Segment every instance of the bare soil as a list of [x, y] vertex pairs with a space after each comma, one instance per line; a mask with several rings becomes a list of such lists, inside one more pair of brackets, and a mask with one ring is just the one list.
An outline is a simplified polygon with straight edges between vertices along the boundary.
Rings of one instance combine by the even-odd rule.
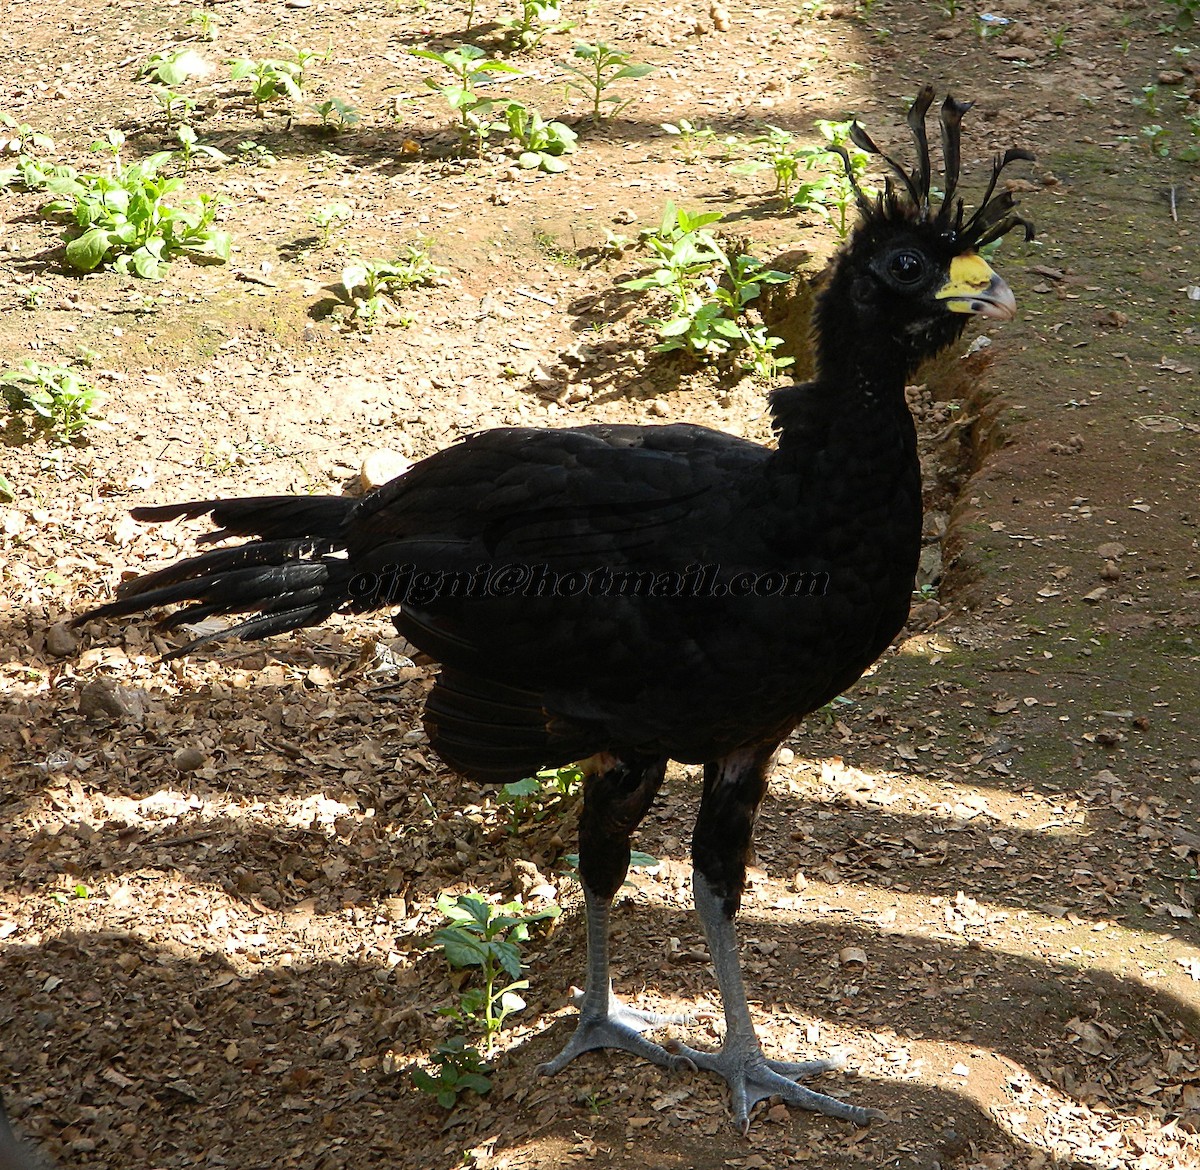
[[[562, 176], [515, 170], [505, 154], [460, 160], [448, 112], [408, 48], [470, 42], [501, 52], [500, 13], [483, 1], [467, 33], [465, 4], [215, 2], [216, 42], [194, 44], [215, 72], [186, 85], [198, 134], [238, 161], [191, 171], [185, 190], [220, 192], [236, 252], [225, 267], [176, 262], [163, 282], [71, 273], [36, 192], [0, 192], [0, 363], [80, 364], [107, 396], [103, 422], [73, 446], [8, 428], [0, 465], [16, 496], [0, 514], [0, 1083], [18, 1125], [64, 1167], [745, 1167], [1200, 1167], [1200, 795], [1197, 321], [1199, 172], [1181, 157], [1200, 56], [1165, 4], [1003, 0], [1004, 26], [908, 0], [828, 7], [565, 5], [577, 27], [513, 58], [529, 76], [495, 88], [577, 125], [581, 147]], [[786, 212], [765, 178], [732, 170], [764, 122], [817, 142], [814, 120], [857, 117], [902, 153], [906, 102], [926, 79], [978, 103], [967, 119], [966, 162], [978, 183], [994, 150], [1022, 144], [1039, 156], [1017, 185], [1039, 241], [1008, 240], [996, 260], [1023, 308], [975, 357], [943, 361], [910, 395], [923, 432], [928, 496], [926, 590], [904, 639], [848, 697], [801, 729], [780, 761], [758, 831], [759, 859], [741, 920], [747, 981], [765, 1048], [776, 1056], [846, 1049], [850, 1064], [821, 1085], [888, 1114], [868, 1130], [766, 1104], [745, 1139], [731, 1126], [720, 1082], [605, 1053], [583, 1057], [550, 1081], [533, 1075], [573, 1027], [567, 992], [584, 955], [570, 800], [514, 829], [495, 793], [460, 781], [429, 752], [419, 726], [428, 667], [398, 665], [386, 616], [162, 663], [167, 642], [143, 621], [73, 636], [61, 624], [134, 570], [165, 563], [192, 547], [192, 526], [140, 527], [125, 515], [137, 503], [279, 491], [343, 491], [375, 449], [417, 459], [482, 426], [689, 419], [767, 441], [763, 381], [650, 351], [646, 301], [616, 287], [642, 260], [598, 255], [606, 229], [633, 237], [666, 203], [724, 212], [724, 230], [810, 277], [837, 243], [827, 222]], [[194, 36], [187, 5], [83, 0], [71, 6], [9, 5], [0, 28], [0, 109], [54, 138], [59, 159], [95, 169], [88, 145], [107, 127], [124, 131], [129, 159], [169, 146], [161, 113], [136, 71], [149, 55]], [[409, 1079], [456, 1026], [436, 1010], [457, 1000], [456, 982], [430, 941], [440, 893], [472, 890], [538, 907], [551, 892], [568, 912], [525, 947], [530, 992], [493, 1053], [492, 1091], [445, 1111]], [[693, 770], [676, 768], [637, 845], [659, 863], [636, 873], [616, 912], [617, 990], [642, 1005], [700, 1015], [690, 1041], [717, 1043], [715, 987], [688, 893], [687, 838], [698, 795]], [[328, 135], [308, 105], [259, 117], [224, 62], [271, 53], [278, 40], [331, 53], [309, 69], [312, 101], [341, 97], [363, 114], [353, 131]], [[439, 287], [407, 291], [389, 322], [367, 333], [348, 328], [336, 286], [348, 261], [391, 258], [420, 237], [449, 275]], [[600, 127], [562, 89], [572, 39], [609, 42], [659, 69], [620, 88], [634, 103]], [[803, 295], [776, 297], [772, 320], [794, 344], [804, 339]], [[693, 159], [659, 125], [683, 119], [718, 133]], [[336, 201], [354, 216], [324, 244], [310, 214]], [[1148, 123], [1172, 135], [1167, 157], [1148, 150]], [[1158, 82], [1158, 113], [1132, 103]]]

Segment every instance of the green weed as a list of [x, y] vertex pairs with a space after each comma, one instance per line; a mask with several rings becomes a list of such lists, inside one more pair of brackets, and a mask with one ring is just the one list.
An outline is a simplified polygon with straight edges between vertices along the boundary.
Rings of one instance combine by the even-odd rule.
[[412, 55], [438, 63], [452, 75], [452, 81], [446, 84], [433, 77], [424, 79], [426, 85], [443, 96], [459, 119], [458, 128], [464, 144], [473, 143], [480, 158], [490, 132], [504, 125], [493, 120], [493, 116], [502, 115], [508, 104], [507, 99], [490, 99], [479, 95], [477, 87], [490, 81], [494, 75], [522, 76], [521, 70], [507, 62], [487, 57], [484, 51], [475, 46], [465, 44], [444, 52], [426, 49], [409, 49]]
[[44, 188], [57, 197], [42, 207], [41, 212], [49, 218], [74, 220], [64, 254], [70, 267], [86, 273], [108, 263], [118, 272], [159, 280], [171, 260], [183, 254], [199, 262], [226, 262], [232, 245], [228, 233], [213, 227], [218, 208], [217, 196], [201, 192], [192, 208], [172, 207], [165, 199], [181, 187], [181, 179], [161, 177], [158, 171], [172, 159], [172, 152], [157, 152], [138, 163], [123, 165], [120, 157], [125, 135], [111, 129], [103, 142], [93, 143], [93, 150], [109, 150], [114, 157], [108, 174], [73, 174], [45, 178]]
[[489, 1092], [492, 1086], [488, 1074], [492, 1071], [476, 1048], [467, 1046], [463, 1036], [456, 1036], [437, 1046], [431, 1060], [437, 1071], [436, 1077], [423, 1069], [413, 1069], [411, 1075], [416, 1088], [435, 1097], [439, 1105], [448, 1110], [454, 1107], [460, 1094], [470, 1090], [481, 1096]]
[[65, 367], [45, 365], [27, 358], [19, 367], [7, 370], [0, 374], [0, 392], [10, 413], [33, 412], [41, 426], [49, 430], [62, 444], [78, 440], [88, 425], [96, 420], [93, 413], [101, 398], [99, 392], [81, 375]]
[[551, 173], [558, 173], [567, 170], [565, 155], [575, 153], [577, 136], [574, 130], [559, 121], [546, 122], [538, 111], [528, 109], [519, 102], [510, 101], [505, 112], [509, 132], [520, 147], [518, 165], [523, 169], [538, 169]]
[[478, 968], [480, 984], [461, 993], [458, 1005], [442, 1008], [439, 1012], [479, 1032], [489, 1054], [508, 1016], [524, 1008], [525, 1002], [518, 993], [528, 987], [528, 981], [521, 977], [520, 944], [528, 941], [530, 925], [559, 917], [561, 910], [556, 904], [526, 915], [520, 903], [512, 902], [499, 906], [493, 905], [477, 894], [465, 894], [453, 900], [444, 894], [435, 905], [452, 923], [433, 934], [433, 941], [442, 948], [450, 966], [455, 969]]
[[766, 268], [761, 262], [745, 254], [731, 258], [706, 228], [722, 219], [720, 213], [710, 212], [693, 215], [668, 203], [660, 227], [642, 233], [641, 242], [653, 254], [657, 266], [645, 276], [623, 282], [620, 287], [636, 291], [662, 290], [672, 298], [668, 315], [646, 320], [658, 333], [660, 342], [651, 348], [657, 353], [683, 349], [702, 358], [714, 358], [738, 350], [742, 366], [770, 376], [790, 363], [792, 359], [772, 356], [782, 340], [768, 335], [766, 328], [749, 322], [745, 311], [766, 285], [787, 282], [791, 275]]
[[[615, 49], [603, 41], [591, 45], [580, 41], [574, 47], [573, 56], [586, 63], [581, 67], [564, 62], [564, 68], [573, 76], [567, 80], [568, 91], [573, 88], [583, 94], [592, 103], [591, 118], [597, 122], [606, 117], [611, 118], [636, 100], [636, 96], [625, 99], [605, 93], [618, 81], [640, 79], [654, 70], [656, 65], [631, 62], [627, 52]], [[601, 104], [608, 104], [608, 109], [602, 113]]]
[[574, 27], [574, 22], [562, 20], [562, 0], [517, 0], [520, 11], [514, 16], [505, 18], [499, 23], [506, 29], [509, 41], [520, 51], [529, 51], [536, 47], [546, 35], [568, 31]]

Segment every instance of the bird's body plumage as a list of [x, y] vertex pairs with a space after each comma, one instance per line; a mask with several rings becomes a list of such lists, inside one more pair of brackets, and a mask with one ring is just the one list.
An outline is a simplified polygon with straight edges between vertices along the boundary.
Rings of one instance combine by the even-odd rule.
[[[593, 1047], [622, 1046], [671, 1067], [689, 1062], [727, 1077], [741, 1123], [754, 1101], [775, 1093], [802, 1106], [863, 1122], [868, 1112], [799, 1087], [793, 1080], [828, 1066], [768, 1063], [757, 1046], [740, 981], [733, 930], [755, 818], [775, 750], [802, 718], [851, 686], [896, 636], [907, 617], [921, 542], [920, 468], [904, 384], [918, 364], [959, 337], [968, 315], [1012, 316], [1013, 294], [971, 249], [1020, 223], [1006, 194], [987, 201], [969, 222], [949, 205], [957, 180], [959, 103], [944, 105], [948, 201], [935, 215], [928, 206], [927, 88], [909, 113], [922, 161], [913, 177], [902, 171], [907, 197], [888, 189], [873, 202], [857, 191], [864, 219], [836, 259], [815, 307], [816, 375], [811, 383], [775, 391], [770, 404], [778, 441], [772, 449], [696, 425], [598, 425], [555, 430], [507, 428], [470, 435], [362, 499], [284, 497], [202, 502], [134, 510], [142, 520], [211, 514], [216, 539], [250, 537], [121, 585], [116, 600], [85, 616], [110, 617], [183, 601], [167, 626], [218, 613], [251, 613], [228, 633], [254, 638], [318, 623], [336, 611], [387, 609], [402, 635], [441, 664], [425, 710], [432, 747], [456, 770], [479, 779], [506, 783], [547, 767], [592, 758], [580, 823], [580, 868], [588, 907], [588, 986], [577, 1031], [549, 1072]], [[630, 836], [655, 797], [670, 759], [704, 765], [704, 789], [692, 846], [696, 897], [726, 1009], [728, 1035], [721, 1053], [669, 1053], [639, 1035], [652, 1019], [617, 1002], [608, 983], [607, 912], [629, 864]]]

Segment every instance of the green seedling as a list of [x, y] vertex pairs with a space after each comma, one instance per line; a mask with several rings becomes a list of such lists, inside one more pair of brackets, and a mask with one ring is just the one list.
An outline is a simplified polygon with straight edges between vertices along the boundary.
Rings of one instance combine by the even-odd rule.
[[668, 316], [646, 320], [659, 334], [660, 342], [651, 348], [657, 353], [681, 349], [705, 358], [721, 357], [733, 350], [744, 351], [742, 365], [770, 375], [786, 365], [791, 359], [773, 359], [773, 351], [783, 342], [767, 334], [765, 327], [750, 324], [745, 317], [747, 306], [760, 295], [763, 285], [782, 283], [792, 278], [787, 274], [766, 268], [756, 259], [744, 255], [731, 259], [706, 227], [721, 220], [721, 213], [711, 212], [694, 215], [668, 204], [659, 228], [641, 233], [642, 244], [654, 255], [657, 267], [642, 277], [623, 282], [620, 287], [636, 291], [661, 290], [672, 297]]
[[221, 22], [205, 9], [194, 9], [190, 14], [187, 21], [188, 26], [196, 28], [199, 39], [205, 42], [212, 42], [216, 40], [216, 30]]
[[563, 801], [577, 795], [584, 778], [578, 767], [572, 765], [556, 769], [543, 770], [528, 778], [501, 786], [499, 803], [507, 807], [511, 815], [510, 832], [516, 835], [523, 824], [539, 822], [556, 811]]
[[215, 228], [218, 198], [205, 192], [197, 196], [191, 209], [170, 206], [165, 199], [181, 187], [181, 179], [163, 177], [157, 172], [173, 158], [172, 152], [158, 152], [135, 164], [123, 165], [119, 156], [125, 135], [112, 129], [104, 142], [93, 143], [93, 149], [112, 152], [113, 160], [108, 174], [82, 174], [47, 179], [44, 188], [57, 197], [40, 209], [49, 218], [71, 220], [65, 254], [69, 266], [86, 273], [108, 263], [116, 271], [152, 279], [160, 279], [171, 260], [183, 254], [196, 261], [220, 263], [229, 259], [231, 242], [228, 233]]
[[219, 164], [231, 161], [229, 156], [217, 148], [200, 142], [194, 128], [186, 123], [176, 128], [176, 138], [179, 145], [178, 153], [183, 165], [185, 175], [197, 157]]
[[563, 156], [575, 152], [577, 136], [574, 130], [559, 121], [546, 122], [538, 111], [529, 109], [515, 101], [509, 103], [505, 114], [509, 132], [520, 147], [518, 165], [523, 169], [539, 169], [551, 173], [558, 173], [567, 170], [567, 162]]
[[27, 358], [19, 367], [7, 370], [0, 374], [0, 392], [10, 413], [33, 412], [42, 426], [64, 444], [76, 441], [89, 424], [97, 420], [93, 413], [101, 399], [99, 392], [81, 375], [65, 367], [45, 365]]
[[168, 131], [178, 122], [186, 122], [196, 104], [195, 100], [162, 85], [155, 85], [150, 88], [154, 97], [164, 112]]
[[[737, 174], [753, 174], [770, 169], [776, 183], [772, 192], [790, 204], [793, 200], [793, 190], [801, 173], [812, 169], [816, 159], [826, 152], [818, 148], [798, 145], [792, 133], [769, 124], [763, 133], [750, 139], [748, 145], [759, 148], [757, 156], [731, 168]], [[823, 180], [809, 192], [804, 193], [805, 199], [823, 184]]]
[[424, 79], [426, 86], [443, 96], [459, 119], [458, 128], [464, 144], [474, 143], [478, 155], [482, 157], [483, 148], [491, 131], [501, 127], [502, 123], [493, 121], [494, 116], [503, 115], [508, 103], [506, 99], [491, 99], [480, 96], [476, 87], [492, 82], [495, 75], [523, 76], [521, 70], [507, 62], [490, 58], [476, 46], [464, 44], [444, 52], [425, 49], [409, 49], [412, 55], [438, 63], [451, 73], [453, 80], [447, 85], [432, 77]]
[[264, 107], [269, 103], [286, 100], [293, 103], [301, 101], [306, 69], [310, 62], [323, 56], [311, 50], [294, 48], [290, 45], [282, 44], [277, 46], [289, 55], [289, 59], [277, 58], [241, 58], [231, 62], [231, 79], [235, 81], [249, 79], [251, 83], [251, 96], [258, 116], [262, 118]]
[[19, 122], [12, 116], [4, 112], [0, 112], [0, 126], [4, 127], [8, 134], [0, 133], [0, 154], [31, 156], [40, 151], [52, 152], [55, 148], [54, 140], [49, 136], [35, 130], [31, 125]]
[[955, 18], [962, 8], [961, 0], [941, 0], [940, 7], [942, 13], [947, 19], [951, 19]]
[[187, 61], [190, 50], [185, 48], [153, 52], [137, 74], [140, 80], [168, 88], [183, 84], [189, 77]]
[[[337, 98], [331, 98], [312, 106], [313, 110], [321, 116], [323, 130], [334, 132], [348, 130], [360, 121], [361, 116], [355, 107]], [[336, 124], [330, 120], [336, 116]]]
[[448, 1110], [454, 1107], [460, 1094], [471, 1090], [482, 1097], [493, 1086], [487, 1074], [492, 1071], [475, 1047], [467, 1047], [463, 1036], [456, 1036], [437, 1046], [431, 1060], [437, 1071], [436, 1077], [423, 1069], [413, 1069], [411, 1075], [416, 1088], [435, 1097], [439, 1105]]
[[864, 179], [871, 157], [854, 144], [851, 138], [852, 122], [835, 122], [820, 120], [815, 124], [830, 146], [841, 148], [849, 162], [853, 180], [848, 176], [843, 155], [824, 152], [833, 168], [831, 174], [807, 198], [802, 210], [817, 208], [822, 211], [840, 239], [846, 239], [852, 224], [857, 203], [855, 184], [870, 198], [876, 192]]
[[1142, 110], [1151, 117], [1156, 117], [1160, 115], [1159, 98], [1159, 87], [1155, 84], [1149, 84], [1140, 89], [1141, 96], [1130, 98], [1131, 104]]
[[309, 219], [319, 228], [318, 248], [324, 248], [328, 246], [335, 232], [351, 221], [353, 213], [351, 208], [345, 203], [338, 202], [317, 208], [309, 214]]
[[479, 1031], [483, 1038], [486, 1052], [490, 1053], [507, 1017], [525, 1007], [525, 1001], [518, 993], [528, 987], [528, 981], [521, 977], [520, 944], [529, 940], [529, 926], [559, 917], [561, 910], [555, 903], [531, 914], [522, 913], [523, 907], [514, 901], [497, 907], [476, 894], [465, 894], [452, 900], [444, 894], [435, 905], [452, 923], [435, 933], [432, 940], [442, 948], [450, 966], [456, 969], [479, 968], [481, 984], [462, 993], [458, 1005], [441, 1009], [441, 1013]]
[[701, 154], [715, 137], [715, 131], [708, 127], [698, 127], [686, 119], [681, 119], [678, 124], [664, 123], [659, 125], [667, 134], [677, 139], [673, 146], [679, 152], [686, 162], [691, 163]]
[[18, 294], [21, 307], [28, 310], [40, 309], [45, 303], [45, 298], [50, 290], [44, 286], [29, 286], [19, 290]]
[[508, 40], [520, 51], [529, 51], [536, 47], [546, 35], [568, 31], [574, 27], [574, 22], [561, 20], [561, 0], [517, 0], [520, 10], [517, 15], [503, 19], [500, 23], [507, 31]]
[[370, 261], [347, 266], [342, 273], [342, 284], [346, 300], [353, 308], [353, 319], [360, 329], [371, 329], [384, 314], [390, 298], [403, 289], [434, 284], [448, 272], [430, 260], [423, 242], [406, 245], [402, 256], [394, 262]]
[[1169, 132], [1160, 124], [1151, 124], [1141, 128], [1141, 135], [1146, 141], [1151, 153], [1157, 157], [1164, 158], [1170, 157], [1171, 151], [1171, 138]]
[[12, 503], [16, 498], [16, 491], [11, 481], [4, 475], [0, 472], [0, 502], [7, 503]]
[[[603, 117], [612, 118], [638, 98], [623, 99], [605, 93], [610, 87], [621, 80], [636, 80], [646, 76], [657, 67], [651, 64], [631, 62], [627, 52], [614, 49], [605, 42], [590, 44], [579, 42], [574, 47], [573, 56], [585, 63], [580, 67], [565, 62], [563, 67], [573, 76], [567, 79], [568, 92], [572, 88], [583, 94], [592, 105], [591, 114], [593, 121], [599, 122]], [[601, 108], [603, 104], [609, 105], [605, 112]]]
[[238, 150], [244, 161], [250, 164], [268, 167], [274, 166], [278, 160], [268, 147], [253, 140], [247, 140], [238, 144]]

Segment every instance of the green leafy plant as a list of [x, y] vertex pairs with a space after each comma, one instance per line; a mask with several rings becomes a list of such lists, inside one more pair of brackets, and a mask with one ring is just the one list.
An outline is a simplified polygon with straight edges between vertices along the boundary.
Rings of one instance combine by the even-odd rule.
[[353, 319], [360, 328], [367, 329], [373, 327], [384, 313], [387, 300], [403, 289], [434, 284], [448, 271], [433, 263], [428, 255], [424, 241], [405, 246], [402, 254], [395, 262], [368, 261], [347, 266], [342, 273], [342, 285], [347, 301], [353, 308]]
[[458, 128], [464, 144], [474, 143], [480, 157], [490, 132], [503, 124], [492, 121], [494, 116], [503, 115], [508, 104], [507, 99], [491, 99], [478, 95], [477, 86], [492, 81], [492, 75], [522, 76], [521, 70], [507, 62], [489, 57], [476, 46], [464, 44], [444, 52], [426, 49], [409, 49], [412, 55], [438, 63], [452, 74], [452, 81], [445, 85], [435, 78], [425, 78], [425, 85], [441, 94], [459, 118]]
[[[760, 148], [757, 156], [731, 168], [737, 174], [754, 174], [767, 169], [771, 171], [775, 181], [774, 193], [791, 204], [793, 197], [793, 189], [801, 172], [812, 169], [814, 159], [824, 152], [819, 148], [797, 145], [792, 133], [769, 124], [763, 133], [750, 139], [747, 146]], [[801, 193], [806, 201], [823, 184], [823, 180], [809, 186], [809, 190]]]
[[1197, 18], [1200, 13], [1200, 0], [1168, 0], [1168, 5], [1174, 14], [1173, 24], [1175, 30], [1187, 32], [1192, 30], [1196, 26]]
[[574, 27], [574, 22], [561, 20], [562, 0], [517, 0], [520, 9], [516, 15], [501, 20], [500, 25], [507, 30], [508, 39], [520, 50], [529, 51], [536, 47], [546, 35], [568, 31]]
[[189, 75], [187, 61], [190, 50], [186, 48], [157, 51], [152, 53], [140, 70], [138, 76], [140, 80], [168, 88], [180, 85], [186, 81]]
[[235, 81], [249, 79], [251, 83], [251, 97], [255, 105], [256, 114], [261, 117], [265, 106], [272, 102], [286, 100], [295, 103], [301, 101], [305, 78], [305, 72], [310, 62], [324, 55], [308, 49], [298, 49], [286, 44], [279, 44], [279, 48], [288, 54], [286, 58], [240, 58], [231, 62], [231, 79]]
[[73, 220], [65, 252], [67, 263], [78, 271], [89, 272], [109, 262], [116, 271], [152, 279], [160, 279], [170, 261], [181, 254], [200, 262], [227, 262], [231, 244], [229, 234], [214, 227], [218, 206], [216, 195], [202, 193], [196, 197], [192, 208], [172, 207], [165, 199], [181, 187], [181, 179], [162, 177], [158, 171], [172, 159], [172, 152], [158, 152], [135, 164], [122, 165], [120, 154], [125, 135], [112, 129], [104, 142], [93, 143], [93, 149], [110, 150], [114, 157], [108, 174], [76, 174], [46, 179], [45, 188], [57, 197], [42, 207], [41, 212], [49, 218]]
[[[331, 98], [311, 107], [322, 117], [322, 130], [335, 131], [343, 131], [349, 129], [359, 122], [361, 117], [357, 109], [351, 105], [337, 98]], [[330, 121], [335, 115], [337, 119], [336, 123]]]
[[65, 367], [46, 365], [27, 358], [19, 367], [7, 370], [0, 374], [0, 387], [6, 406], [11, 413], [30, 412], [37, 416], [39, 423], [51, 432], [60, 442], [67, 443], [77, 440], [89, 424], [96, 421], [93, 412], [101, 398], [99, 392], [81, 375]]
[[247, 140], [239, 143], [237, 148], [243, 160], [253, 165], [258, 165], [267, 167], [274, 166], [278, 160], [268, 147], [253, 140]]
[[528, 981], [521, 977], [520, 943], [528, 941], [530, 925], [559, 917], [561, 910], [555, 903], [531, 914], [522, 913], [523, 907], [514, 901], [497, 907], [477, 894], [465, 894], [452, 900], [444, 894], [435, 905], [452, 923], [435, 933], [432, 940], [442, 948], [451, 967], [456, 969], [477, 968], [480, 973], [480, 985], [461, 992], [459, 1004], [441, 1009], [441, 1013], [479, 1031], [489, 1053], [507, 1017], [526, 1006], [519, 992], [528, 987]]
[[687, 162], [692, 162], [701, 154], [715, 137], [715, 131], [709, 127], [699, 127], [685, 119], [680, 119], [679, 123], [664, 123], [659, 126], [669, 135], [677, 139], [673, 145]]
[[188, 25], [196, 28], [198, 37], [205, 42], [213, 42], [216, 38], [216, 30], [221, 22], [205, 9], [194, 9], [190, 14], [187, 21]]
[[9, 134], [0, 134], [0, 153], [31, 156], [40, 151], [52, 152], [55, 148], [54, 140], [49, 136], [34, 129], [31, 125], [19, 122], [12, 116], [4, 112], [0, 112], [0, 124]]
[[164, 112], [168, 130], [174, 127], [177, 121], [185, 123], [196, 104], [195, 100], [187, 96], [162, 85], [153, 85], [150, 90]]
[[574, 764], [565, 767], [540, 771], [533, 776], [504, 785], [500, 788], [499, 803], [507, 807], [511, 815], [510, 832], [517, 833], [523, 823], [537, 823], [555, 811], [564, 800], [574, 796], [582, 785], [583, 773]]
[[[832, 171], [823, 184], [811, 193], [805, 204], [805, 209], [820, 208], [841, 240], [847, 237], [851, 226], [851, 209], [856, 206], [857, 198], [854, 188], [855, 184], [869, 197], [874, 194], [874, 188], [864, 181], [871, 156], [854, 144], [851, 137], [852, 122], [836, 122], [820, 120], [815, 124], [827, 142], [845, 152], [845, 156], [823, 152], [832, 164]], [[853, 182], [846, 169], [845, 160], [848, 160]]]
[[706, 358], [719, 357], [733, 350], [746, 351], [741, 364], [764, 373], [773, 373], [790, 363], [790, 358], [773, 359], [772, 354], [783, 341], [769, 335], [763, 326], [750, 323], [745, 316], [748, 305], [760, 295], [763, 285], [786, 282], [790, 275], [767, 268], [747, 254], [731, 258], [706, 228], [722, 218], [717, 212], [691, 214], [668, 203], [659, 227], [641, 234], [642, 243], [653, 255], [658, 266], [642, 277], [623, 282], [620, 287], [636, 291], [662, 290], [672, 297], [668, 315], [646, 320], [660, 336], [655, 353], [681, 349]]
[[481, 1096], [487, 1093], [492, 1086], [488, 1073], [492, 1071], [476, 1048], [467, 1046], [463, 1036], [456, 1036], [437, 1046], [431, 1058], [437, 1073], [436, 1077], [424, 1069], [412, 1069], [411, 1077], [417, 1089], [436, 1097], [437, 1103], [447, 1110], [453, 1108], [459, 1095], [467, 1091], [472, 1091]]
[[529, 109], [520, 103], [513, 101], [508, 104], [505, 115], [510, 135], [515, 139], [520, 148], [518, 164], [522, 169], [540, 169], [554, 174], [566, 170], [567, 162], [563, 156], [575, 152], [577, 135], [570, 127], [559, 121], [546, 122], [538, 111]]
[[220, 164], [230, 161], [230, 157], [217, 148], [200, 142], [193, 127], [185, 123], [176, 128], [176, 138], [179, 145], [178, 153], [182, 163], [185, 175], [190, 168], [194, 159], [198, 157]]
[[[635, 100], [637, 96], [625, 99], [605, 93], [617, 81], [640, 79], [654, 70], [656, 65], [632, 62], [627, 52], [615, 49], [603, 41], [593, 44], [578, 42], [573, 49], [573, 56], [585, 63], [580, 67], [565, 62], [563, 67], [573, 76], [567, 80], [568, 90], [576, 89], [592, 103], [591, 116], [595, 122], [605, 117], [612, 118]], [[608, 110], [602, 111], [602, 104], [608, 104]]]
[[320, 233], [317, 244], [319, 248], [327, 247], [335, 231], [339, 229], [350, 221], [352, 217], [352, 210], [346, 203], [337, 202], [317, 208], [309, 214], [309, 218], [318, 228]]

